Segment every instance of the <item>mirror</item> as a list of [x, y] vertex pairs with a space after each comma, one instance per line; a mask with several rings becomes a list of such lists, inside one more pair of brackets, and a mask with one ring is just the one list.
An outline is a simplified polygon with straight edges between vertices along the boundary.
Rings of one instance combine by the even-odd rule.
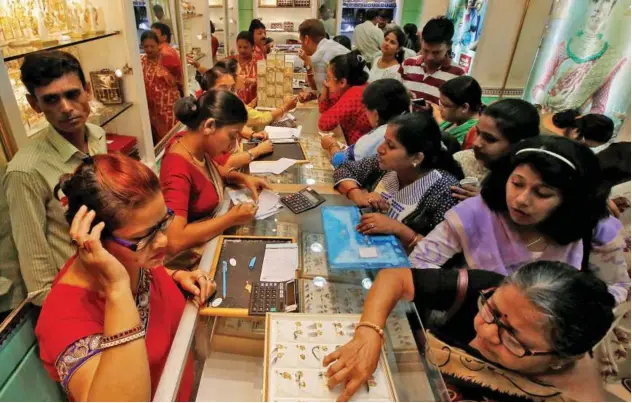
[[148, 105], [153, 140], [155, 145], [167, 136], [178, 125], [173, 112], [174, 103], [184, 94], [185, 88], [182, 59], [180, 54], [181, 50], [177, 43], [177, 21], [173, 6], [179, 6], [167, 0], [153, 0], [147, 3], [147, 13], [152, 24], [160, 24], [152, 29], [144, 30], [140, 33], [139, 42], [141, 49], [141, 61], [142, 71]]

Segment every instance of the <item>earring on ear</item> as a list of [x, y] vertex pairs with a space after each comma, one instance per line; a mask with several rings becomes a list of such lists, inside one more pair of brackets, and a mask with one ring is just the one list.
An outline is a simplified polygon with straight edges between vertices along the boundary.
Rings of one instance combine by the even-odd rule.
[[413, 162], [412, 164], [413, 168], [417, 168], [418, 164], [417, 162]]

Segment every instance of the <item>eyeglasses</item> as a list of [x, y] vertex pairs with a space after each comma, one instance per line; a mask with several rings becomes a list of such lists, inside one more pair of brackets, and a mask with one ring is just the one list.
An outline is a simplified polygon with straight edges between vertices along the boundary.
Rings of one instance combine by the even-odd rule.
[[492, 289], [486, 293], [480, 292], [480, 296], [478, 300], [478, 306], [479, 312], [483, 320], [488, 324], [495, 324], [498, 328], [498, 337], [506, 349], [519, 358], [530, 356], [558, 355], [558, 353], [554, 351], [544, 352], [533, 352], [521, 342], [520, 342], [511, 328], [501, 322], [496, 311], [489, 303], [488, 299], [496, 289]]
[[171, 223], [175, 217], [174, 210], [168, 209], [166, 216], [159, 222], [155, 226], [151, 228], [149, 233], [144, 237], [137, 242], [132, 242], [110, 235], [110, 237], [114, 242], [127, 248], [134, 252], [140, 251], [152, 243], [158, 232], [164, 232], [168, 227]]
[[459, 105], [453, 104], [446, 104], [439, 100], [439, 106], [445, 109], [448, 109], [455, 108], [459, 107]]

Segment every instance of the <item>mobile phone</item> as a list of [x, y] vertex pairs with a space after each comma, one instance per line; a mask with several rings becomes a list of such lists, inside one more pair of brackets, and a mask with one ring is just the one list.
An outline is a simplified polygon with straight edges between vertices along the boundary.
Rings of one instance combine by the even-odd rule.
[[421, 107], [425, 107], [426, 106], [426, 102], [424, 98], [418, 98], [416, 99], [412, 99], [411, 102], [413, 105]]

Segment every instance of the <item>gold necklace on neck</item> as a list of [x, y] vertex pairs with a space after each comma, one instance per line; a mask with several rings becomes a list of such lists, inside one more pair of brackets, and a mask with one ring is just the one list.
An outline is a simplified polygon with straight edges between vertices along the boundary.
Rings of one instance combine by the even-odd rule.
[[176, 142], [182, 146], [188, 153], [195, 164], [201, 167], [205, 167], [205, 160], [203, 159], [204, 160], [197, 159], [193, 153], [182, 143], [181, 144], [180, 140], [176, 140]]

